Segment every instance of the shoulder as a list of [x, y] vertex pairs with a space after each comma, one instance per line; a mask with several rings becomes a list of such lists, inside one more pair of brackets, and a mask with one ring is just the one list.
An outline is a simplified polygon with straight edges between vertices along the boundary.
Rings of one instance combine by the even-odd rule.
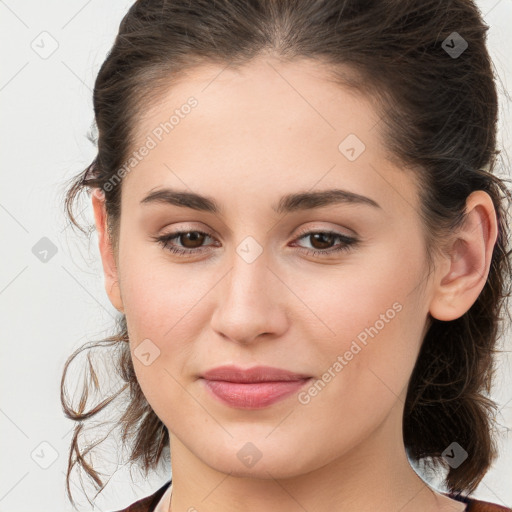
[[457, 495], [453, 493], [445, 493], [451, 498], [460, 501], [467, 504], [466, 512], [512, 512], [512, 509], [507, 507], [474, 498], [466, 496], [461, 495]]
[[469, 498], [467, 512], [512, 512], [512, 509], [507, 507], [485, 501], [483, 501], [473, 498]]
[[133, 503], [127, 507], [123, 509], [115, 512], [153, 512], [156, 506], [171, 483], [171, 479], [170, 481], [165, 483], [162, 487], [152, 494]]

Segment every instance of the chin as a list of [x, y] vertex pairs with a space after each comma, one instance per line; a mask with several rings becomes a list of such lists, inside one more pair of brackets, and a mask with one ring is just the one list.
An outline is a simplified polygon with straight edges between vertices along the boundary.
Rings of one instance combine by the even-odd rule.
[[215, 470], [235, 477], [244, 478], [248, 477], [261, 479], [282, 478], [291, 478], [309, 472], [314, 461], [306, 459], [303, 451], [298, 459], [298, 444], [291, 441], [289, 445], [283, 446], [283, 443], [273, 443], [263, 437], [252, 437], [255, 441], [251, 441], [251, 436], [247, 436], [247, 441], [242, 442], [233, 440], [222, 448], [209, 446], [207, 450], [200, 450], [202, 461]]

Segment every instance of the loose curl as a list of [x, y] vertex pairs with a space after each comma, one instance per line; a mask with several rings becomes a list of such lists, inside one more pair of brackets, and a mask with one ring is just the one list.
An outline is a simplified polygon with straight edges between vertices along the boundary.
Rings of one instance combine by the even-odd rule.
[[[379, 126], [391, 158], [416, 178], [420, 192], [420, 208], [429, 264], [465, 219], [465, 202], [471, 191], [484, 190], [492, 199], [497, 216], [498, 232], [487, 281], [477, 300], [464, 315], [452, 321], [440, 321], [432, 317], [409, 383], [403, 419], [404, 444], [411, 460], [447, 470], [444, 482], [449, 490], [459, 494], [473, 492], [497, 456], [495, 429], [496, 403], [489, 398], [494, 374], [502, 311], [507, 312], [512, 264], [508, 215], [512, 197], [503, 179], [494, 174], [500, 153], [496, 148], [498, 104], [493, 65], [486, 47], [487, 26], [473, 0], [215, 0], [137, 0], [122, 19], [117, 36], [95, 80], [93, 99], [97, 135], [97, 155], [88, 167], [66, 184], [65, 210], [74, 226], [85, 232], [74, 216], [75, 203], [83, 190], [101, 189], [105, 195], [109, 237], [117, 255], [122, 184], [108, 187], [133, 150], [138, 122], [188, 70], [207, 62], [235, 68], [267, 54], [288, 61], [304, 58], [325, 64], [326, 76], [371, 98], [381, 118]], [[68, 496], [74, 504], [69, 485], [71, 471], [77, 463], [102, 491], [104, 485], [97, 471], [84, 458], [102, 439], [82, 450], [78, 440], [84, 435], [83, 422], [106, 410], [121, 430], [122, 444], [130, 449], [127, 463], [139, 463], [146, 473], [156, 467], [169, 443], [169, 431], [147, 403], [136, 378], [130, 352], [125, 315], [117, 319], [116, 333], [106, 339], [85, 344], [71, 355], [65, 364], [61, 385], [61, 401], [66, 416], [77, 422], [71, 444], [66, 479]], [[64, 385], [69, 364], [85, 349], [89, 356], [78, 407], [73, 407]], [[121, 384], [114, 394], [101, 386], [89, 354], [92, 348], [114, 353], [104, 357]], [[448, 467], [441, 453], [455, 440], [470, 454], [460, 467]], [[454, 32], [460, 33], [469, 46], [459, 57], [453, 59], [441, 44]], [[89, 394], [94, 390], [107, 398], [86, 411]]]

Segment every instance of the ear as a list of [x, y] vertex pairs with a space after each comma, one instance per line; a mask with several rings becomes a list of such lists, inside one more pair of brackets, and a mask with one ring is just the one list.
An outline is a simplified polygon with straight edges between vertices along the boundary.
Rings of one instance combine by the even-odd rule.
[[124, 311], [119, 284], [117, 264], [116, 263], [110, 236], [107, 229], [107, 219], [105, 205], [105, 196], [103, 191], [99, 188], [95, 188], [91, 196], [96, 228], [98, 236], [99, 248], [101, 256], [104, 273], [105, 287], [106, 291], [113, 306], [120, 312]]
[[477, 299], [485, 285], [489, 271], [493, 249], [498, 235], [497, 217], [491, 197], [485, 192], [481, 190], [476, 190], [468, 197], [466, 203], [466, 222], [454, 236], [446, 258], [440, 266], [441, 270], [434, 286], [434, 292], [432, 301], [430, 305], [430, 314], [439, 320], [446, 321], [457, 319], [467, 312]]

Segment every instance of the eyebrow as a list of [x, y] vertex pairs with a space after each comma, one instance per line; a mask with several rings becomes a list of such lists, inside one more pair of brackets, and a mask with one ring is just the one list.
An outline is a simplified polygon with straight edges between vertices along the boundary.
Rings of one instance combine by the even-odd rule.
[[[356, 193], [340, 189], [329, 189], [329, 190], [310, 192], [311, 191], [293, 193], [281, 197], [277, 204], [272, 205], [272, 209], [279, 214], [312, 209], [338, 204], [346, 204], [367, 205], [377, 208], [382, 209], [380, 205], [372, 199]], [[139, 202], [142, 204], [157, 203], [170, 204], [176, 206], [217, 214], [221, 212], [221, 206], [211, 197], [201, 195], [196, 193], [176, 190], [169, 188], [162, 188], [151, 192]]]

